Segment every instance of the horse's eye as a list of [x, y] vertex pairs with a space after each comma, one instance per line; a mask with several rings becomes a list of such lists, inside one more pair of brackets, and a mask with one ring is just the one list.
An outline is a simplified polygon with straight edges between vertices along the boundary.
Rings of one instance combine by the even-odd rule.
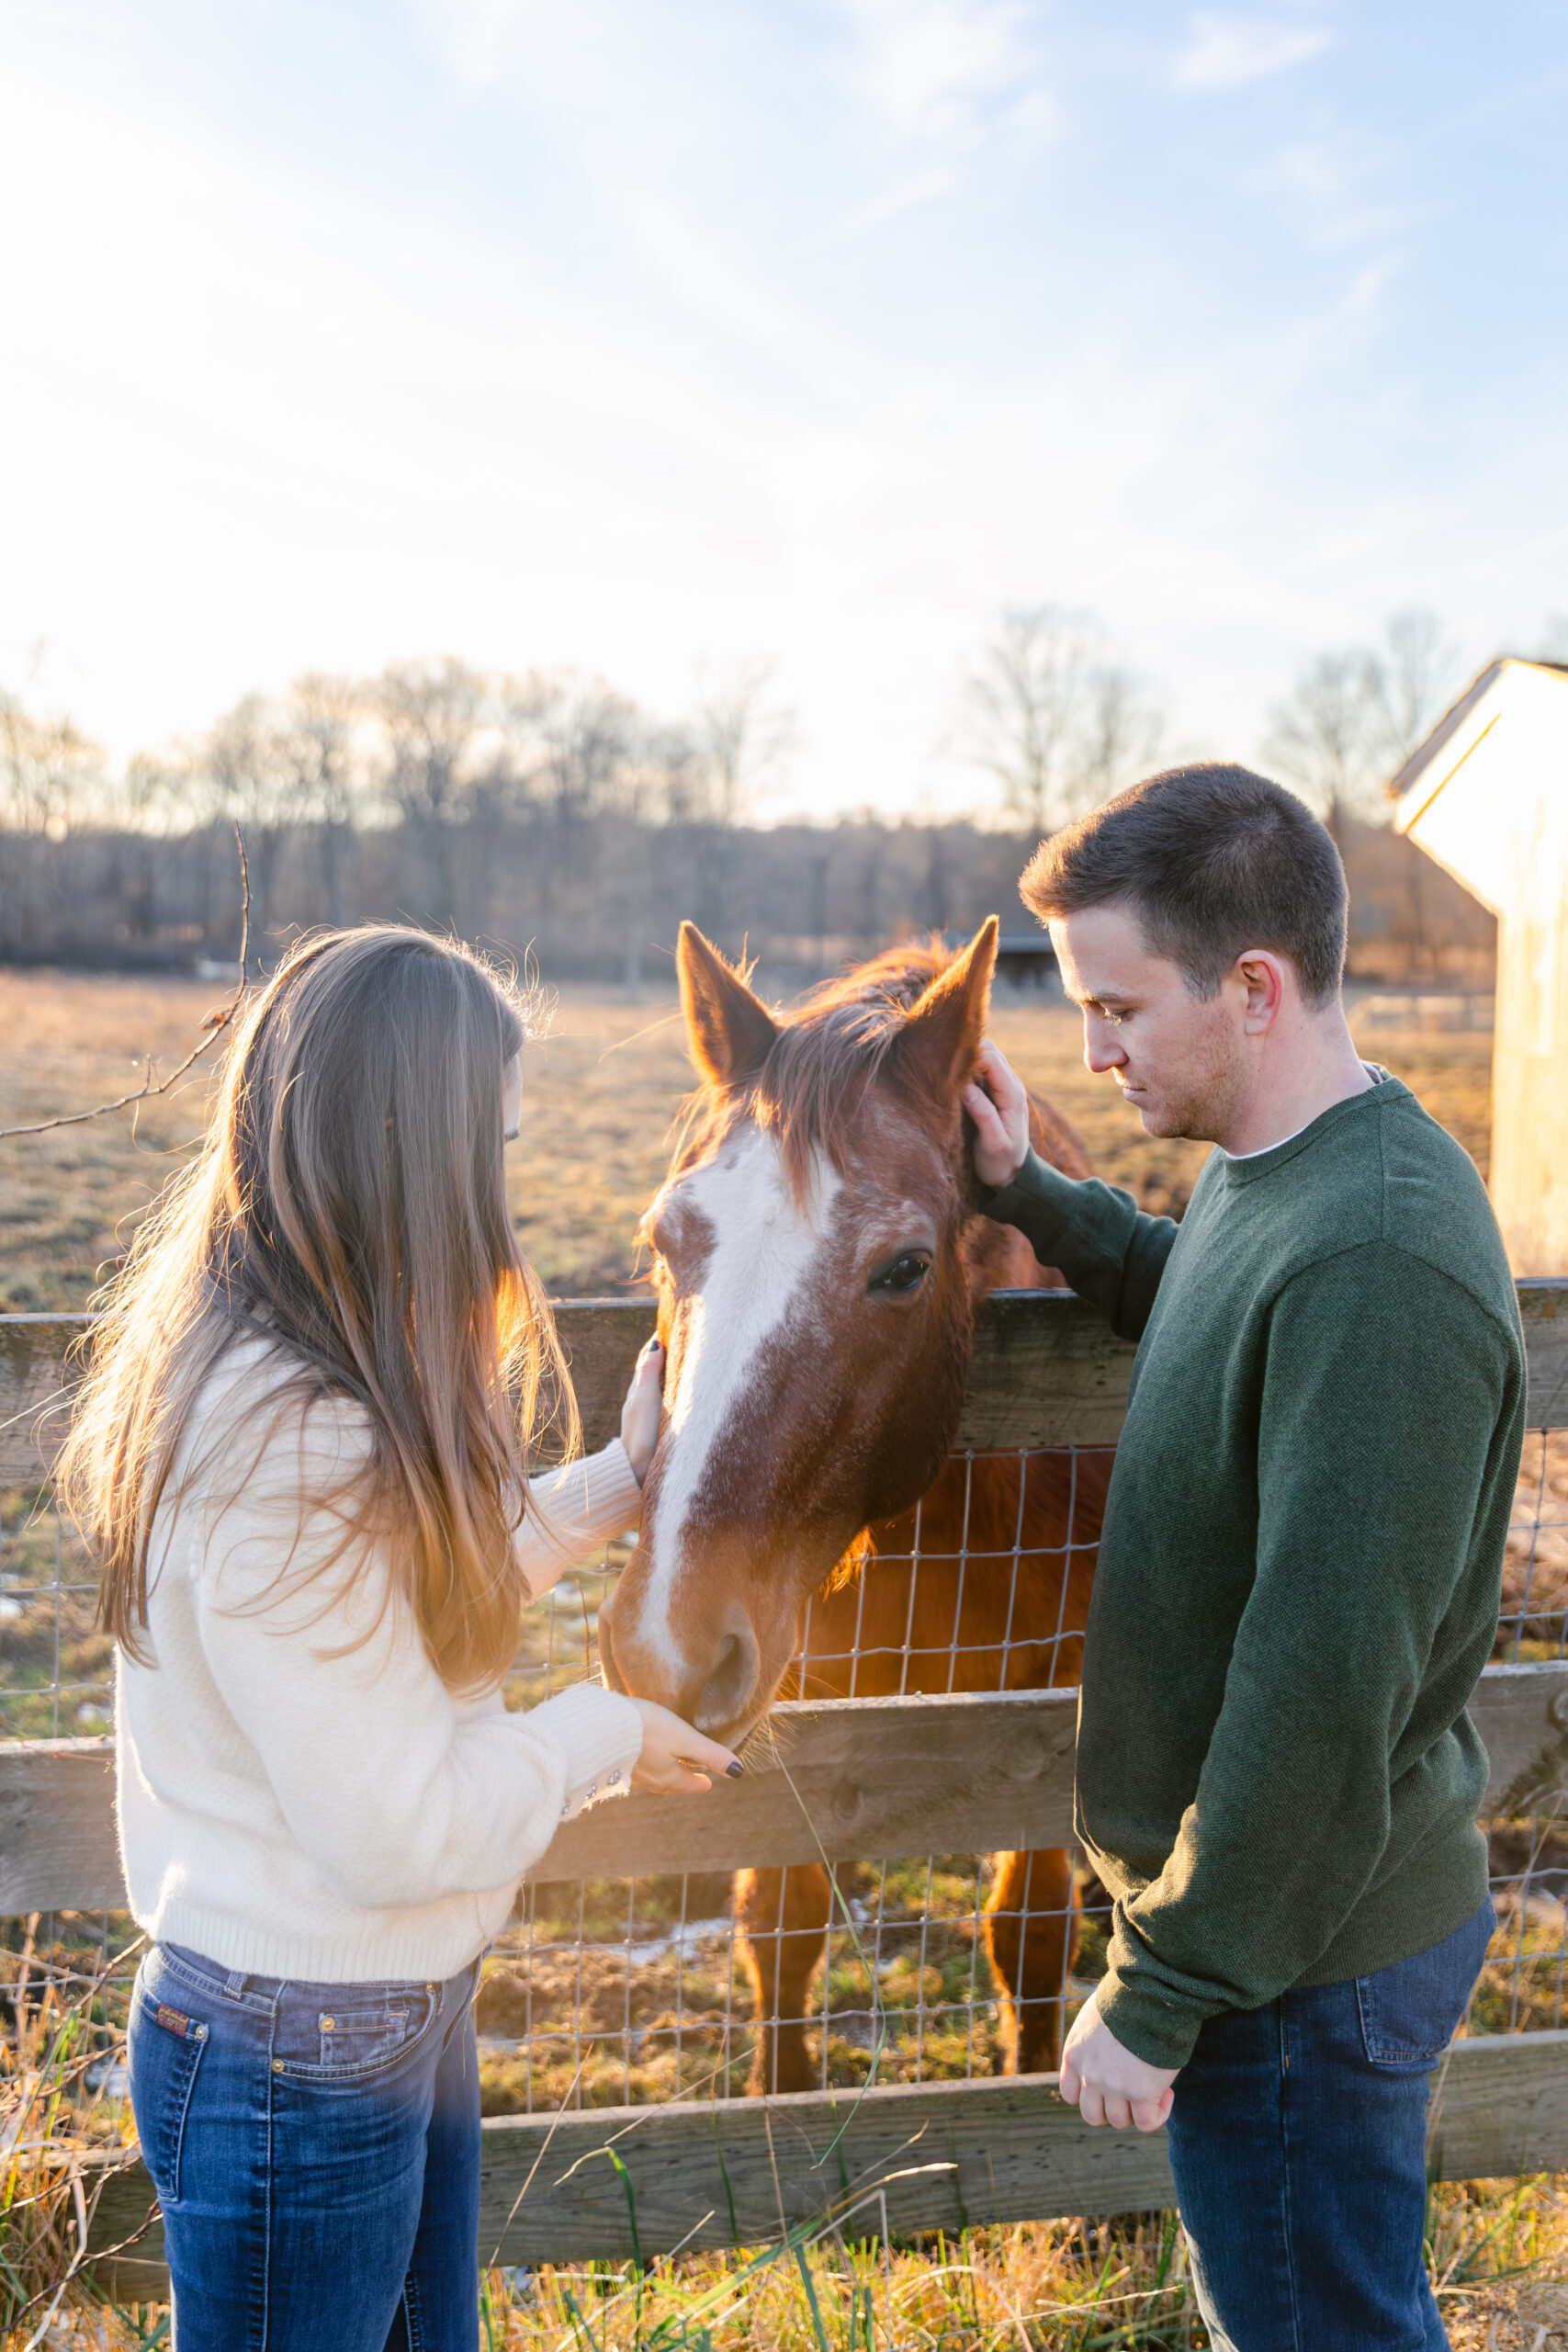
[[870, 1288], [874, 1292], [908, 1293], [918, 1286], [930, 1270], [931, 1261], [928, 1253], [921, 1251], [909, 1251], [901, 1254], [887, 1265], [877, 1270], [871, 1278]]

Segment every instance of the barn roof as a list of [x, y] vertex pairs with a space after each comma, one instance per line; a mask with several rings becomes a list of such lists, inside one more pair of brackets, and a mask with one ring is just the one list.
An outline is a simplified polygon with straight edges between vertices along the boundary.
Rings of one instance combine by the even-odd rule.
[[1386, 789], [1391, 799], [1403, 799], [1422, 778], [1461, 730], [1479, 705], [1488, 697], [1511, 670], [1536, 670], [1568, 674], [1568, 663], [1540, 662], [1506, 655], [1492, 662], [1476, 678], [1390, 781]]

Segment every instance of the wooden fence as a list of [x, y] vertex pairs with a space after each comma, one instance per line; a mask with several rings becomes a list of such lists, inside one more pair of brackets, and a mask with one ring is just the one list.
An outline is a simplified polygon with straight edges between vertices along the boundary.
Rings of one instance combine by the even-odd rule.
[[[894, 2231], [1151, 2208], [1173, 2197], [1163, 2135], [1090, 2132], [1056, 2098], [1052, 2076], [931, 2084], [486, 2120], [480, 2256], [527, 2263], [765, 2241], [801, 2221], [855, 2211], [859, 2225]], [[841, 1860], [1063, 1844], [1070, 1838], [1076, 1694], [1061, 1690], [789, 1704], [773, 1712], [774, 1744], [788, 1774], [760, 1756], [740, 1784], [720, 1783], [700, 1807], [638, 1793], [563, 1827], [534, 1873], [550, 1881], [814, 1861], [820, 1849]], [[1077, 1299], [1014, 1293], [983, 1309], [958, 1443], [981, 1448], [1109, 1444], [1120, 1431], [1133, 1353]], [[67, 1739], [0, 1742], [0, 1914], [119, 1907], [125, 1900], [112, 1819], [112, 1742]], [[1568, 2031], [1461, 2040], [1435, 2075], [1430, 2113], [1433, 2169], [1453, 2179], [1568, 2167]], [[1492, 1762], [1486, 1809], [1517, 1817], [1568, 1815], [1568, 1660], [1488, 1668], [1472, 1710]], [[64, 1428], [81, 1317], [0, 1318], [0, 1486], [43, 1480]], [[558, 1310], [590, 1445], [612, 1432], [634, 1356], [652, 1326], [649, 1306], [616, 1301], [570, 1304]], [[1529, 1357], [1531, 1428], [1568, 1426], [1568, 1282], [1518, 1285]], [[116, 2245], [149, 2216], [152, 2190], [140, 2164], [117, 2162], [98, 2200], [94, 2244]], [[119, 2292], [152, 2291], [162, 2253], [155, 2218], [114, 2276]]]

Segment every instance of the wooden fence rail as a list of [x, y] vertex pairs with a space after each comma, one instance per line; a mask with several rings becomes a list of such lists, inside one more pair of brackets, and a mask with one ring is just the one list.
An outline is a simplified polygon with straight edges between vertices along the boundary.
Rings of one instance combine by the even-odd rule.
[[[700, 1803], [635, 1792], [594, 1808], [560, 1830], [530, 1876], [546, 1881], [704, 1871], [868, 1858], [882, 1860], [1058, 1846], [1071, 1842], [1076, 1690], [783, 1703], [749, 1753], [746, 1780], [718, 1782]], [[123, 1907], [126, 1899], [113, 1818], [113, 1741], [98, 1738], [0, 1742], [0, 1915]], [[1568, 1661], [1488, 1668], [1470, 1710], [1492, 1762], [1484, 1811], [1515, 1818], [1568, 1815]]]
[[[613, 2145], [630, 2176], [640, 2250], [765, 2242], [793, 2223], [853, 2209], [853, 2226], [896, 2231], [1160, 2206], [1172, 2198], [1164, 2136], [1089, 2132], [1055, 2096], [1053, 2076], [723, 2101], [486, 2120], [480, 2256], [514, 2263], [633, 2253], [626, 2188], [604, 2154]], [[698, 1806], [637, 1793], [566, 1826], [535, 1872], [554, 1879], [768, 1865], [836, 1858], [894, 1857], [1057, 1844], [1070, 1837], [1076, 1693], [1049, 1691], [782, 1705], [739, 1785], [721, 1784]], [[983, 1308], [958, 1442], [976, 1446], [1112, 1445], [1122, 1423], [1133, 1353], [1077, 1298], [1009, 1293]], [[0, 1913], [118, 1907], [124, 1899], [112, 1818], [112, 1743], [69, 1740], [0, 1743]], [[1433, 2168], [1454, 2178], [1568, 2167], [1568, 2032], [1477, 2039], [1458, 2044], [1433, 2081]], [[1520, 1815], [1568, 1815], [1568, 1662], [1488, 1668], [1472, 1709], [1492, 1763], [1487, 1810]], [[0, 1484], [31, 1484], [48, 1475], [78, 1373], [66, 1352], [87, 1333], [83, 1317], [0, 1317]], [[653, 1319], [643, 1301], [572, 1303], [558, 1309], [590, 1446], [613, 1431], [631, 1363]], [[1568, 1282], [1518, 1285], [1529, 1357], [1531, 1427], [1568, 1426]], [[118, 2164], [103, 2188], [92, 2242], [113, 2246], [148, 2215], [152, 2197], [140, 2164]], [[118, 2291], [150, 2293], [162, 2278], [156, 2220], [113, 2277]]]
[[[998, 1293], [982, 1306], [957, 1444], [961, 1447], [1113, 1446], [1122, 1427], [1134, 1350], [1112, 1335], [1095, 1311], [1070, 1293]], [[0, 1317], [0, 1486], [26, 1485], [44, 1476], [65, 1433], [71, 1392], [81, 1376], [79, 1348], [91, 1329], [86, 1317], [40, 1316]], [[590, 1449], [604, 1443], [618, 1427], [619, 1408], [637, 1351], [653, 1328], [652, 1302], [616, 1299], [563, 1302], [556, 1308]], [[1517, 1285], [1529, 1362], [1529, 1423], [1532, 1428], [1568, 1426], [1568, 1280], [1529, 1280]]]
[[[483, 2126], [479, 2256], [484, 2264], [563, 2262], [772, 2243], [794, 2226], [840, 2218], [851, 2234], [889, 2233], [1170, 2207], [1175, 2201], [1165, 2134], [1089, 2129], [1058, 2098], [1055, 2075], [698, 2103], [488, 2119]], [[1436, 2178], [1471, 2179], [1568, 2168], [1568, 2031], [1461, 2040], [1434, 2074], [1428, 2110], [1429, 2163]], [[164, 2289], [162, 2238], [144, 2167], [119, 2158], [103, 2189], [90, 2242], [107, 2249], [150, 2223], [132, 2252], [99, 2275], [121, 2298], [151, 2298]], [[626, 2179], [607, 2159], [613, 2148]]]

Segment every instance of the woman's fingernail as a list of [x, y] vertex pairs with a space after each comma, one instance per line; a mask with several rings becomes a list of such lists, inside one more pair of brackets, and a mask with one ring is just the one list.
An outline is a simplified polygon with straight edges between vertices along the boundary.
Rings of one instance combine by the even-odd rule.
[[744, 1770], [744, 1767], [738, 1759], [730, 1763], [725, 1768], [727, 1776], [733, 1779], [742, 1777]]

